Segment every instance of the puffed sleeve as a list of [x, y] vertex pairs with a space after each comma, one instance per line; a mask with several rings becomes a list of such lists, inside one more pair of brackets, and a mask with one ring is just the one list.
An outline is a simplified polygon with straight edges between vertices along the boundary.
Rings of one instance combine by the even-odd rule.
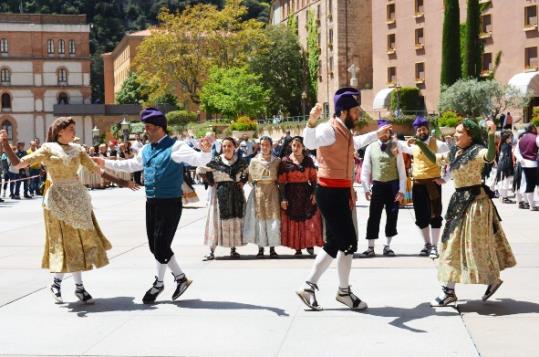
[[100, 173], [100, 169], [97, 165], [84, 150], [81, 150], [80, 158], [81, 162], [81, 165], [89, 171], [93, 173]]
[[25, 163], [29, 166], [31, 166], [38, 163], [41, 163], [47, 159], [50, 155], [50, 151], [45, 147], [42, 147], [32, 153], [25, 156], [20, 159], [21, 163]]

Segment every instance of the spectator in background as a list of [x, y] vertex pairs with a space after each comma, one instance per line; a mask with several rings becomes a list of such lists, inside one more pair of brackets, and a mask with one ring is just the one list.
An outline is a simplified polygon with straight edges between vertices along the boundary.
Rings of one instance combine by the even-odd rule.
[[513, 119], [510, 112], [507, 112], [507, 114], [504, 118], [503, 129], [512, 129]]
[[[40, 179], [41, 165], [38, 161], [29, 166], [29, 188], [28, 193], [31, 195], [39, 195]], [[28, 155], [38, 150], [37, 142], [34, 140], [30, 142], [30, 146], [26, 152]]]

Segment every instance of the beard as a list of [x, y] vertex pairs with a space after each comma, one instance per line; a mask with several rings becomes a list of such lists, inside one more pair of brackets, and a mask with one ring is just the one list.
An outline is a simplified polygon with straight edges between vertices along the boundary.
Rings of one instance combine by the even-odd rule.
[[355, 124], [354, 120], [351, 116], [348, 112], [344, 121], [345, 126], [349, 129], [352, 130], [354, 128]]
[[422, 135], [418, 135], [418, 138], [422, 141], [426, 141], [428, 139], [429, 135], [427, 134], [420, 134]]

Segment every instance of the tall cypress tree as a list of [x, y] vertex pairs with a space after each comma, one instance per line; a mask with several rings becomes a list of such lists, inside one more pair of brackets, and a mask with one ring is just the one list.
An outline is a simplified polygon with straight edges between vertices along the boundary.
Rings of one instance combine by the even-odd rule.
[[460, 44], [460, 21], [459, 0], [444, 0], [444, 5], [445, 9], [444, 14], [442, 49], [441, 84], [449, 86], [451, 85], [461, 78], [461, 67]]
[[481, 61], [482, 47], [479, 36], [480, 34], [480, 18], [481, 12], [479, 2], [479, 0], [468, 0], [467, 5], [467, 21], [465, 41], [466, 41], [463, 71], [463, 76], [467, 78], [479, 78], [481, 71]]

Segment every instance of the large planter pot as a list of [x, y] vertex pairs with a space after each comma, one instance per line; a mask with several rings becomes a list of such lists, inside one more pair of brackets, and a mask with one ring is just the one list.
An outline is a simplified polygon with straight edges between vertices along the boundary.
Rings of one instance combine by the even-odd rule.
[[240, 138], [244, 135], [247, 135], [249, 139], [250, 138], [254, 138], [253, 137], [256, 132], [257, 131], [251, 130], [249, 131], [232, 131], [232, 136], [235, 138]]
[[440, 131], [443, 137], [444, 136], [451, 136], [455, 134], [456, 130], [456, 128], [452, 127], [440, 127]]

